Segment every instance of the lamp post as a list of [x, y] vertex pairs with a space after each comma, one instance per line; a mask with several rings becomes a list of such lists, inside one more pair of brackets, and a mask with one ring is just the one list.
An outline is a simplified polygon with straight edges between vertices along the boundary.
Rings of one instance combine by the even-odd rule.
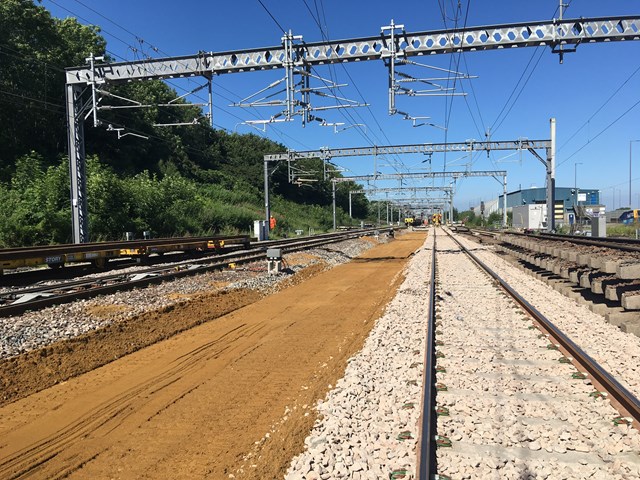
[[636, 142], [640, 142], [640, 138], [636, 140], [630, 140], [629, 145], [629, 208], [633, 207], [632, 206], [632, 143]]
[[612, 211], [615, 211], [615, 187], [611, 187], [612, 189], [612, 201], [613, 205], [612, 207]]
[[581, 162], [575, 162], [574, 165], [574, 180], [575, 200], [575, 204], [579, 203], [578, 202], [578, 197], [577, 178], [577, 165], [581, 165], [583, 163]]
[[581, 165], [583, 163], [581, 162], [575, 162], [574, 165], [574, 190], [575, 194], [574, 201], [574, 213], [575, 215], [574, 224], [571, 229], [576, 228], [579, 222], [579, 215], [577, 210], [576, 205], [579, 205], [577, 181], [577, 165]]

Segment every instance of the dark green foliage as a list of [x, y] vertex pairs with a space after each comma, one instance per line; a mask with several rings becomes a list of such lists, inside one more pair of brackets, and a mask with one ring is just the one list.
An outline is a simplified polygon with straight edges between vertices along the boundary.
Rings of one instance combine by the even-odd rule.
[[55, 165], [59, 154], [66, 149], [66, 129], [64, 109], [65, 91], [65, 81], [64, 68], [71, 65], [84, 64], [86, 57], [92, 52], [97, 55], [103, 54], [106, 46], [105, 40], [99, 36], [97, 28], [82, 26], [74, 19], [57, 20], [52, 18], [48, 11], [29, 0], [1, 0], [0, 5], [0, 126], [0, 180], [8, 180], [14, 171], [16, 158], [34, 151], [40, 154], [46, 165]]
[[[90, 240], [120, 239], [125, 232], [151, 230], [154, 236], [166, 236], [248, 232], [253, 220], [264, 218], [263, 181], [263, 155], [285, 151], [285, 147], [256, 135], [230, 134], [210, 127], [200, 108], [180, 100], [181, 107], [158, 107], [99, 111], [102, 126], [94, 129], [89, 120], [85, 125], [85, 143], [87, 155], [87, 190]], [[76, 19], [56, 19], [43, 7], [31, 0], [1, 0], [0, 6], [0, 170], [0, 247], [71, 242], [65, 102], [65, 67], [84, 65], [86, 57], [104, 55], [106, 43], [98, 28], [81, 25]], [[295, 163], [300, 176], [313, 181], [298, 185], [290, 183], [286, 163], [279, 164], [271, 176], [273, 211], [280, 218], [276, 234], [287, 235], [296, 229], [326, 230], [332, 227], [332, 184], [323, 176], [339, 174], [316, 158]], [[108, 92], [148, 105], [170, 102], [180, 95], [161, 80], [109, 85]], [[338, 224], [348, 224], [349, 192], [356, 184], [339, 184], [336, 192]], [[353, 217], [364, 217], [368, 211], [364, 195], [352, 195]], [[116, 133], [108, 130], [109, 124], [126, 132], [147, 136], [148, 140], [131, 135], [118, 138]], [[125, 105], [119, 98], [107, 97], [101, 105]], [[162, 127], [154, 125], [194, 121], [195, 125]]]
[[44, 169], [42, 158], [39, 154], [32, 152], [16, 161], [16, 172], [9, 184], [0, 185], [0, 245], [8, 246], [32, 245], [67, 242], [71, 239], [68, 167], [66, 160], [55, 166]]

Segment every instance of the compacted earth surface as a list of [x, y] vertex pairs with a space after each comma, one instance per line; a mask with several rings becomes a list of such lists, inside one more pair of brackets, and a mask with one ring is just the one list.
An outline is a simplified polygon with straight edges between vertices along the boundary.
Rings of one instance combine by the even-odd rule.
[[[0, 363], [0, 478], [187, 478], [282, 478], [293, 457], [304, 450], [304, 441], [316, 419], [315, 405], [343, 375], [348, 360], [359, 351], [373, 326], [403, 280], [404, 266], [425, 241], [425, 234], [413, 232], [374, 246], [350, 261], [327, 269], [326, 262], [311, 262], [284, 281], [255, 286], [257, 274], [231, 288], [217, 288], [232, 282], [200, 278], [200, 287], [176, 293], [151, 288], [140, 291], [151, 306], [141, 311], [114, 298], [81, 307], [60, 307], [30, 319], [14, 319], [26, 328], [12, 333], [12, 344], [4, 345], [5, 357]], [[42, 336], [63, 336], [63, 340], [41, 341]], [[50, 323], [56, 324], [55, 335], [45, 327]], [[92, 325], [83, 331], [83, 317]]]

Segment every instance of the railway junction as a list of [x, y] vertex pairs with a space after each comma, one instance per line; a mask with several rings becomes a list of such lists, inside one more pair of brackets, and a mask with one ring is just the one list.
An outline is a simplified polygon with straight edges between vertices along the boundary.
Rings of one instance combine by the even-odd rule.
[[[284, 478], [288, 479], [369, 478], [601, 478], [624, 479], [640, 476], [639, 394], [640, 338], [524, 271], [523, 260], [507, 252], [508, 244], [431, 227], [427, 230], [399, 231], [393, 236], [362, 236], [285, 254], [286, 273], [268, 275], [265, 258], [212, 271], [0, 319], [4, 340], [48, 336], [48, 340], [25, 342], [15, 350], [4, 345], [0, 369], [3, 397], [0, 401], [0, 477], [5, 478], [163, 478], [169, 470], [174, 478]], [[465, 248], [501, 278], [502, 288], [463, 253]], [[522, 296], [526, 311], [508, 295], [509, 288]], [[53, 327], [66, 317], [69, 325]]]

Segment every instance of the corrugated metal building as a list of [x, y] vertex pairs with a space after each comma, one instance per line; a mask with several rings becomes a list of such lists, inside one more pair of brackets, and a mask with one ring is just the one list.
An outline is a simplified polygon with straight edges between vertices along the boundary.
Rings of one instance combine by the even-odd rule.
[[[555, 198], [556, 202], [555, 211], [556, 222], [562, 223], [568, 220], [566, 213], [576, 204], [583, 206], [590, 210], [589, 206], [600, 206], [599, 190], [595, 189], [586, 189], [578, 188], [577, 196], [574, 188], [570, 187], [556, 187], [555, 194]], [[507, 193], [507, 211], [511, 213], [513, 206], [539, 204], [546, 204], [546, 188], [538, 188], [522, 189]], [[498, 198], [484, 202], [484, 218], [488, 217], [492, 213], [497, 212], [501, 212], [503, 203], [503, 195]], [[478, 205], [471, 209], [480, 216], [481, 207]]]
[[[576, 197], [575, 189], [571, 187], [556, 187], [555, 192], [555, 199], [557, 204], [562, 200], [565, 211], [571, 208], [576, 204], [583, 205], [599, 205], [599, 190], [595, 189], [578, 189], [578, 196]], [[530, 189], [518, 190], [507, 194], [507, 210], [516, 205], [537, 204], [542, 204], [546, 203], [546, 188], [532, 188]], [[502, 205], [502, 196], [500, 196], [499, 202], [500, 208]]]

